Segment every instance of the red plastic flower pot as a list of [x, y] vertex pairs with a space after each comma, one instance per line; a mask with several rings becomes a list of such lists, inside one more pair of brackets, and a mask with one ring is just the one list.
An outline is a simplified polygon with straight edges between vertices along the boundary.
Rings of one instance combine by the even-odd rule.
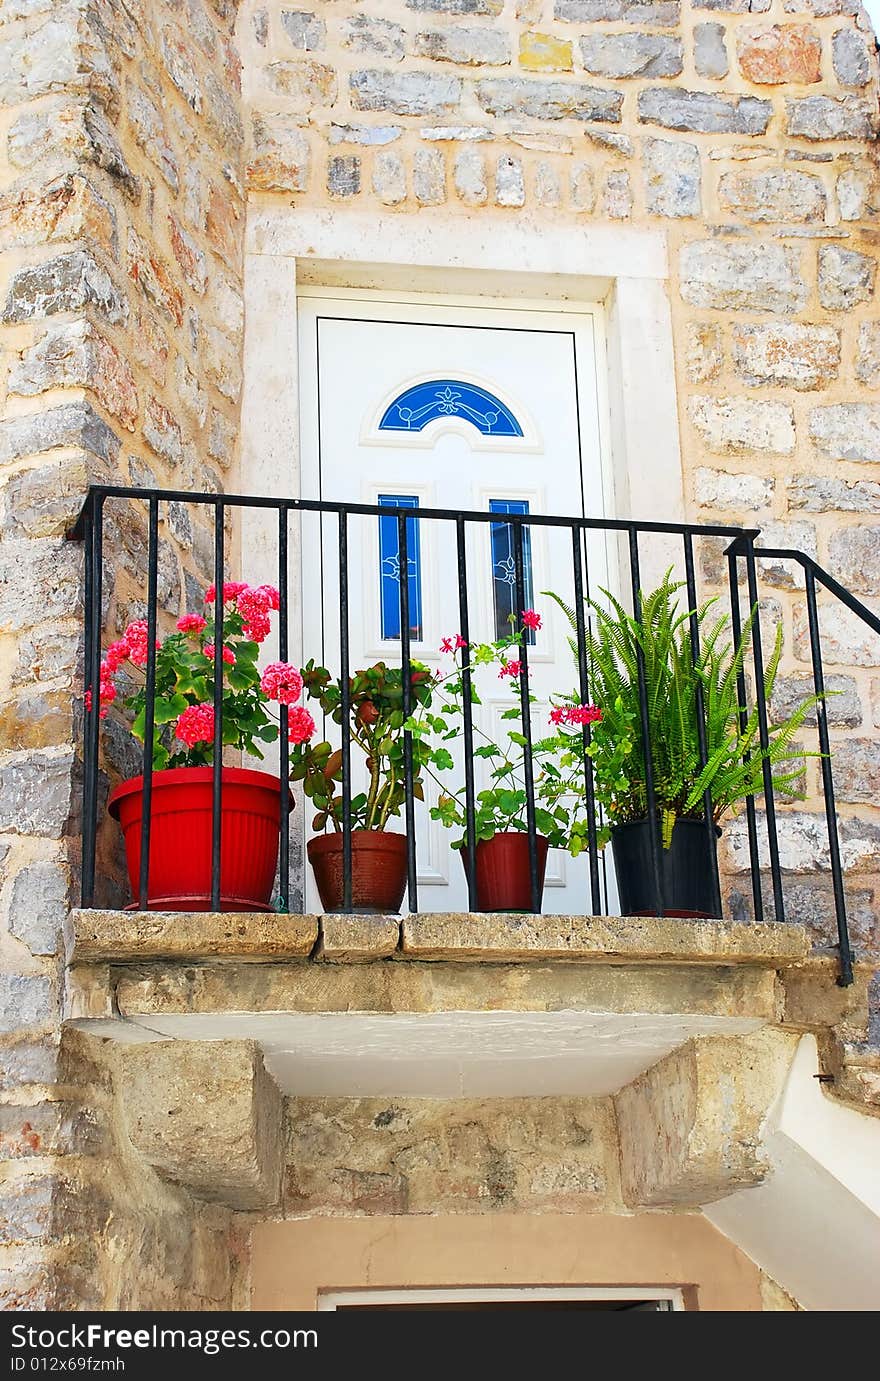
[[[521, 832], [498, 833], [489, 840], [478, 840], [476, 847], [476, 885], [478, 910], [482, 912], [532, 912], [532, 900], [528, 835]], [[549, 841], [539, 834], [536, 841], [539, 893], [543, 892]], [[468, 856], [465, 848], [461, 857], [467, 871]]]
[[[400, 910], [406, 885], [407, 852], [405, 835], [388, 831], [354, 830], [351, 835], [352, 851], [352, 910], [367, 914], [394, 914]], [[308, 843], [307, 850], [324, 911], [328, 913], [340, 912], [343, 904], [343, 835], [337, 832], [314, 836]]]
[[[212, 816], [213, 769], [209, 767], [185, 767], [153, 772], [147, 910], [205, 911], [211, 909]], [[279, 848], [281, 784], [276, 776], [249, 769], [227, 767], [222, 769], [222, 803], [220, 907], [229, 911], [269, 911]], [[140, 862], [143, 778], [139, 776], [121, 783], [111, 793], [107, 809], [120, 823], [124, 838], [132, 895], [137, 898]]]

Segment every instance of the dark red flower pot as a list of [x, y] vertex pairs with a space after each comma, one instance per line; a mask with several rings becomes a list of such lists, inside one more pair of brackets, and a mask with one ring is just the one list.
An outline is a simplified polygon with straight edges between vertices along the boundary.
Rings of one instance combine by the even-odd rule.
[[[213, 771], [211, 767], [182, 767], [153, 772], [147, 909], [155, 910], [208, 911], [211, 907], [212, 817]], [[227, 767], [222, 769], [222, 804], [220, 909], [232, 911], [268, 911], [276, 872], [279, 842], [281, 782], [276, 776], [250, 769]], [[143, 788], [142, 776], [123, 781], [112, 792], [107, 807], [123, 830], [132, 896], [138, 896]]]
[[[385, 831], [355, 830], [351, 834], [352, 854], [352, 910], [368, 914], [393, 914], [400, 910], [406, 885], [407, 860], [406, 837], [398, 833]], [[337, 832], [314, 836], [308, 843], [307, 850], [324, 912], [341, 912], [343, 905], [343, 835]]]
[[[476, 885], [478, 910], [482, 912], [532, 912], [532, 900], [528, 835], [521, 832], [498, 833], [491, 839], [478, 841], [476, 847]], [[549, 841], [539, 834], [536, 839], [539, 892], [543, 892]], [[466, 872], [468, 867], [468, 850], [462, 849], [462, 858]]]

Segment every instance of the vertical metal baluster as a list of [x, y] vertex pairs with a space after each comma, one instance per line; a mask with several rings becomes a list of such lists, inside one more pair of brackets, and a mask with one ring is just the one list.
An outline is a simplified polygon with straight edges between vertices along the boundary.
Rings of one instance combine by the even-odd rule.
[[[649, 827], [655, 908], [658, 916], [663, 915], [662, 860], [662, 844], [655, 792], [652, 750], [644, 655], [641, 645], [637, 644], [636, 650], [637, 656], [638, 693], [645, 774], [646, 804]], [[638, 540], [638, 529], [632, 524], [629, 528], [629, 550], [634, 619], [641, 624], [642, 608]]]
[[[408, 720], [412, 709], [411, 680], [409, 585], [409, 572], [406, 521], [405, 514], [398, 514], [400, 622], [401, 626], [401, 668], [404, 718]], [[410, 912], [417, 912], [417, 887], [415, 821], [413, 786], [413, 750], [411, 733], [404, 731], [404, 779], [407, 852], [408, 903]]]
[[473, 710], [471, 702], [471, 679], [469, 613], [467, 586], [466, 531], [464, 518], [459, 515], [456, 520], [457, 560], [460, 634], [465, 643], [462, 653], [462, 662], [465, 794], [466, 816], [466, 871], [470, 912], [478, 909], [476, 876], [475, 780], [473, 750]]
[[[583, 728], [583, 754], [588, 837], [589, 865], [592, 915], [600, 915], [602, 910], [596, 827], [596, 812], [592, 760], [587, 751], [591, 741], [591, 729], [587, 723]], [[583, 565], [581, 547], [581, 528], [574, 526], [572, 530], [573, 576], [580, 700], [582, 704], [587, 703], [590, 695], [588, 678], [586, 648], [586, 624], [584, 610], [584, 594]]]
[[[540, 913], [542, 906], [542, 889], [540, 884], [537, 851], [537, 834], [535, 812], [534, 768], [533, 763], [531, 713], [528, 676], [528, 639], [522, 636], [520, 643], [520, 653], [521, 671], [519, 681], [522, 731], [525, 742], [523, 749], [523, 762], [528, 838], [532, 912]], [[524, 550], [522, 522], [509, 515], [513, 522], [516, 603], [516, 611], [519, 621], [525, 606]]]
[[83, 908], [94, 905], [97, 827], [97, 800], [100, 694], [102, 549], [101, 545], [102, 497], [93, 491], [86, 510], [84, 612], [85, 616], [84, 681], [91, 694], [91, 710], [84, 709], [83, 813], [82, 872], [81, 896]]
[[340, 510], [338, 514], [340, 631], [340, 689], [341, 735], [343, 882], [342, 910], [347, 913], [352, 911], [352, 830], [351, 807], [352, 792], [351, 777], [351, 705], [349, 625], [348, 535], [347, 514]]
[[840, 970], [837, 981], [839, 986], [850, 986], [853, 981], [853, 957], [850, 941], [844, 889], [830, 748], [821, 647], [821, 639], [814, 574], [808, 564], [805, 569], [806, 597], [814, 687], [817, 698], [817, 722], [823, 790], [837, 928]]
[[785, 908], [780, 865], [772, 766], [767, 755], [769, 744], [769, 728], [764, 683], [764, 668], [760, 622], [754, 537], [746, 538], [746, 564], [750, 611], [754, 616], [752, 636], [752, 653], [755, 676], [755, 692], [762, 760], [762, 769], [769, 856], [774, 904], [775, 920], [781, 924], [785, 919]]
[[158, 496], [152, 495], [149, 500], [148, 539], [147, 634], [147, 657], [145, 681], [145, 701], [142, 798], [138, 896], [137, 900], [140, 910], [147, 909], [148, 902], [153, 774], [153, 745], [155, 725], [155, 703], [157, 612], [158, 540], [159, 503]]
[[[290, 893], [289, 826], [290, 804], [289, 777], [288, 707], [284, 704], [279, 704], [279, 722], [280, 832], [279, 855], [280, 910], [285, 914], [290, 912]], [[288, 600], [288, 509], [282, 505], [278, 512], [278, 526], [279, 660], [286, 663], [289, 655]]]
[[[763, 922], [764, 913], [754, 794], [746, 796], [746, 808], [754, 914], [754, 922]], [[731, 629], [735, 654], [742, 637], [741, 615], [739, 599], [737, 553], [733, 550], [728, 550], [728, 565], [731, 608]], [[747, 698], [744, 666], [741, 664], [737, 679], [737, 692], [740, 706], [739, 715], [740, 733], [744, 732], [748, 722]], [[749, 762], [751, 755], [747, 749], [743, 759]]]
[[220, 910], [221, 883], [222, 813], [222, 760], [223, 750], [222, 727], [223, 665], [222, 657], [224, 636], [225, 606], [223, 598], [224, 570], [225, 506], [219, 502], [215, 507], [214, 530], [214, 689], [213, 704], [215, 717], [213, 743], [211, 900], [211, 910]]
[[[697, 611], [697, 596], [692, 532], [686, 532], [683, 537], [686, 584], [688, 602], [692, 665], [696, 670], [700, 657], [700, 632]], [[714, 913], [719, 918], [722, 914], [722, 904], [717, 856], [717, 837], [713, 814], [712, 792], [708, 787], [703, 794], [703, 804], [712, 870], [712, 882]], [[697, 723], [699, 761], [701, 773], [708, 760], [704, 688], [701, 680], [697, 678], [695, 692], [695, 712]]]

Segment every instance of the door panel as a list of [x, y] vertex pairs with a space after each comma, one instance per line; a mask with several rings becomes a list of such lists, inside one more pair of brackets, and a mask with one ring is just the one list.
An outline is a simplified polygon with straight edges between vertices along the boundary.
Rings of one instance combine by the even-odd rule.
[[[600, 453], [595, 322], [592, 316], [324, 297], [300, 300], [302, 496], [411, 508], [407, 529], [412, 656], [438, 668], [445, 664], [438, 651], [441, 639], [459, 630], [459, 602], [454, 524], [419, 518], [419, 509], [436, 508], [497, 513], [497, 522], [467, 525], [467, 582], [471, 639], [493, 641], [516, 606], [509, 513], [601, 516], [607, 505]], [[350, 667], [399, 656], [399, 555], [395, 520], [352, 516], [348, 524]], [[527, 534], [527, 584], [545, 623], [529, 649], [535, 733], [545, 732], [551, 692], [570, 689], [576, 680], [564, 616], [540, 593], [550, 588], [572, 602], [571, 539], [566, 530], [536, 527]], [[335, 517], [303, 523], [304, 648], [338, 669], [339, 582]], [[464, 910], [468, 904], [463, 868], [448, 844], [451, 836], [429, 820], [427, 810], [437, 792], [431, 787], [426, 805], [417, 804], [420, 910]], [[585, 910], [587, 864], [557, 853], [549, 864], [546, 910], [572, 914]], [[477, 730], [497, 731], [515, 697], [505, 684], [482, 675]], [[590, 582], [605, 585], [608, 566], [605, 538], [589, 538], [585, 552]]]

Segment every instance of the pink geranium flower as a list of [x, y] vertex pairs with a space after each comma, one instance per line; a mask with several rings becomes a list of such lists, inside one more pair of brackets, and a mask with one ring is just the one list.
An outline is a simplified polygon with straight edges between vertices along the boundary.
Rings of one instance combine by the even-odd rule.
[[594, 705], [582, 705], [556, 707], [550, 711], [550, 722], [555, 725], [583, 726], [602, 721], [602, 710]]
[[298, 744], [306, 742], [313, 736], [316, 727], [314, 719], [310, 712], [303, 706], [295, 706], [288, 711], [288, 739], [291, 744]]
[[542, 616], [533, 609], [528, 609], [522, 612], [522, 621], [525, 628], [535, 631], [542, 629]]
[[523, 669], [523, 663], [518, 659], [503, 661], [499, 673], [499, 679], [503, 679], [507, 677], [515, 678], [521, 676]]
[[[229, 647], [224, 645], [222, 652], [222, 658], [223, 662], [230, 665], [234, 665], [236, 660], [235, 655]], [[207, 657], [213, 662], [215, 655], [215, 645], [209, 643], [204, 645], [202, 649], [203, 655]]]
[[289, 706], [299, 699], [303, 688], [303, 680], [298, 670], [290, 663], [278, 662], [267, 666], [262, 675], [260, 685], [262, 690], [270, 699]]
[[187, 707], [180, 716], [175, 727], [175, 737], [191, 748], [200, 743], [212, 743], [214, 734], [215, 718], [213, 705], [208, 702]]
[[[248, 588], [247, 582], [226, 582], [223, 586], [223, 603], [226, 604], [231, 602], [236, 599], [238, 595]], [[214, 582], [207, 587], [204, 599], [206, 603], [214, 603], [216, 596], [216, 588]]]
[[[127, 647], [129, 660], [136, 666], [144, 667], [148, 659], [148, 625], [146, 620], [138, 620], [130, 623], [125, 631], [123, 639]], [[159, 648], [161, 643], [157, 640], [155, 646]]]
[[440, 652], [444, 654], [453, 654], [458, 650], [467, 646], [467, 642], [458, 633], [453, 636], [450, 636], [443, 639], [440, 645]]
[[177, 628], [180, 632], [187, 633], [199, 633], [203, 631], [207, 625], [206, 619], [199, 614], [191, 613], [186, 613], [177, 620]]

